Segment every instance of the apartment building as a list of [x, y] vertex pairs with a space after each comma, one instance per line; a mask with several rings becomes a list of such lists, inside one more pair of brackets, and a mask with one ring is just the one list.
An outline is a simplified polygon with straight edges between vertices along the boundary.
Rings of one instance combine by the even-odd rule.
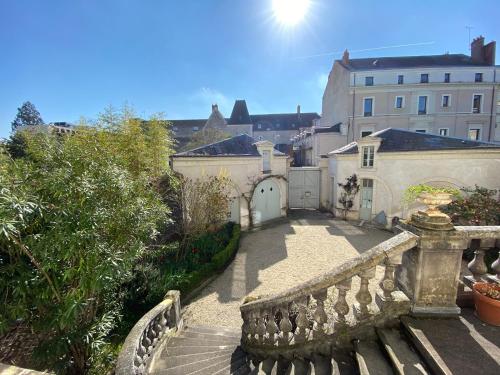
[[500, 104], [498, 68], [495, 64], [495, 52], [496, 42], [485, 43], [482, 35], [471, 42], [471, 55], [451, 54], [424, 56], [381, 57], [350, 59], [349, 52], [345, 51], [342, 59], [334, 62], [323, 97], [321, 127], [328, 127], [340, 122], [347, 125], [347, 140], [350, 142], [386, 128], [396, 128], [424, 133], [482, 141], [500, 142]]

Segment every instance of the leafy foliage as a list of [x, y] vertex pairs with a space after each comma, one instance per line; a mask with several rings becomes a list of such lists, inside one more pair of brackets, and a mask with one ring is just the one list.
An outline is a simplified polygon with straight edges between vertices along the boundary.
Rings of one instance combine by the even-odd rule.
[[19, 107], [15, 118], [11, 124], [13, 131], [22, 126], [30, 126], [43, 125], [44, 123], [39, 112], [31, 102], [26, 101]]
[[448, 193], [455, 197], [460, 197], [460, 191], [454, 188], [442, 187], [436, 187], [428, 185], [422, 184], [417, 185], [409, 186], [405, 191], [403, 197], [403, 203], [409, 204], [414, 202], [420, 194], [427, 193]]
[[124, 296], [123, 285], [131, 279], [134, 265], [144, 252], [147, 246], [158, 234], [158, 229], [167, 224], [169, 211], [155, 188], [159, 176], [168, 172], [167, 163], [171, 142], [165, 126], [153, 125], [145, 129], [128, 108], [119, 112], [106, 112], [98, 121], [96, 127], [81, 126], [70, 136], [64, 137], [43, 133], [26, 134], [24, 156], [14, 159], [7, 155], [0, 159], [0, 292], [3, 302], [0, 308], [0, 330], [5, 329], [15, 320], [21, 319], [28, 324], [35, 333], [42, 333], [44, 338], [37, 350], [37, 368], [49, 367], [59, 373], [83, 373], [90, 370], [98, 374], [96, 367], [104, 354], [113, 352], [109, 345], [110, 334], [120, 321]]
[[342, 188], [341, 196], [339, 197], [338, 201], [342, 206], [343, 217], [346, 221], [348, 212], [351, 210], [354, 204], [354, 199], [358, 192], [359, 192], [360, 186], [358, 183], [358, 179], [356, 173], [347, 178], [345, 183], [338, 183], [338, 186]]
[[461, 191], [465, 194], [441, 209], [448, 214], [456, 225], [500, 225], [500, 201], [497, 190], [493, 190], [475, 185], [475, 188], [462, 188]]

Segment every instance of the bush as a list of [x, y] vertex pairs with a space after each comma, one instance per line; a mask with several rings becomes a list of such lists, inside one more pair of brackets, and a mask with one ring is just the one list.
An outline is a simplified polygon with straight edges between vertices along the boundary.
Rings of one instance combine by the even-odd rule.
[[[80, 374], [104, 367], [110, 343], [110, 334], [116, 327], [121, 318], [124, 297], [123, 286], [131, 277], [134, 264], [162, 226], [167, 224], [169, 211], [154, 188], [157, 175], [168, 168], [158, 155], [168, 151], [167, 143], [149, 138], [146, 130], [127, 112], [116, 118], [112, 128], [78, 128], [72, 135], [63, 137], [39, 132], [23, 133], [22, 153], [16, 148], [16, 159], [4, 155], [0, 161], [0, 292], [3, 302], [0, 307], [0, 331], [5, 330], [15, 321], [20, 319], [29, 326], [33, 333], [44, 339], [36, 349], [36, 359], [31, 366], [41, 369], [48, 368], [58, 373]], [[157, 127], [154, 134], [167, 134]]]

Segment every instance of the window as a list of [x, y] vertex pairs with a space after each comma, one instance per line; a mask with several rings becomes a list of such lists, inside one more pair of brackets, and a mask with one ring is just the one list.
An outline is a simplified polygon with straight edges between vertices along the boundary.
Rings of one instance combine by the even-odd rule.
[[415, 131], [416, 133], [420, 133], [424, 134], [428, 132], [427, 131], [426, 129], [416, 129]]
[[398, 75], [398, 84], [402, 85], [404, 82], [404, 76], [402, 75]]
[[364, 117], [368, 117], [373, 116], [373, 98], [364, 98]]
[[421, 83], [428, 83], [429, 81], [429, 74], [421, 74], [420, 84]]
[[474, 94], [473, 96], [472, 113], [481, 113], [482, 99], [482, 94]]
[[362, 148], [363, 152], [362, 168], [363, 167], [368, 168], [373, 167], [374, 163], [374, 146], [366, 146]]
[[443, 95], [442, 97], [441, 106], [444, 108], [448, 108], [450, 105], [450, 95]]
[[480, 129], [478, 128], [470, 128], [468, 132], [468, 138], [471, 140], [480, 140]]
[[361, 131], [361, 136], [362, 138], [370, 135], [373, 133], [371, 130], [363, 130], [365, 131]]
[[192, 131], [198, 131], [199, 129], [200, 128], [196, 126], [192, 128]]
[[374, 77], [372, 76], [367, 76], [369, 77], [365, 77], [365, 86], [373, 86], [374, 84]]
[[173, 131], [178, 131], [179, 130], [177, 126], [174, 126], [173, 129]]
[[475, 73], [475, 82], [483, 82], [483, 73]]
[[444, 76], [444, 82], [446, 83], [450, 83], [450, 73], [445, 73]]
[[427, 114], [427, 96], [419, 96], [418, 99], [418, 113], [419, 115], [423, 115]]
[[262, 127], [262, 125], [260, 123], [257, 125], [258, 129], [261, 129]]
[[449, 129], [447, 128], [440, 128], [439, 131], [439, 135], [442, 136], [448, 136], [449, 132]]
[[270, 151], [268, 150], [264, 150], [266, 151], [262, 151], [263, 163], [263, 173], [268, 172], [271, 170], [270, 161]]
[[402, 96], [396, 96], [395, 101], [395, 108], [400, 109], [404, 107], [404, 97]]

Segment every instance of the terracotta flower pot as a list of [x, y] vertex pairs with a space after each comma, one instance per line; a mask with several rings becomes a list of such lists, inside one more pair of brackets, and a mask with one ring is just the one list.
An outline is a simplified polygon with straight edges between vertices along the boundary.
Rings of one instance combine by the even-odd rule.
[[473, 295], [477, 316], [484, 322], [496, 326], [500, 326], [500, 301], [492, 298], [488, 297], [481, 293], [485, 291], [487, 287], [492, 287], [495, 289], [500, 291], [500, 285], [482, 282], [478, 282], [473, 285]]

